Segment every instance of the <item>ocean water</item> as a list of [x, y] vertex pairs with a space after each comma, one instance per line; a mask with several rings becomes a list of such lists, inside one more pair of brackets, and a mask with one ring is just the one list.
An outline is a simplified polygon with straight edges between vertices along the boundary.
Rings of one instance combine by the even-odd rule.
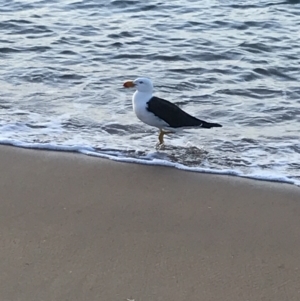
[[[300, 185], [300, 1], [258, 0], [195, 1], [191, 0], [165, 1], [109, 1], [87, 0], [82, 1], [60, 0], [1, 0], [0, 8], [0, 143], [32, 148], [53, 149], [78, 152], [122, 161], [173, 166], [187, 170], [225, 174], [291, 183]], [[166, 137], [164, 150], [156, 150], [157, 130], [141, 123], [132, 112], [131, 97], [134, 91], [122, 88], [123, 81], [146, 75], [154, 81], [156, 95], [172, 101], [188, 112], [204, 120], [221, 123], [223, 128], [207, 130], [192, 130]]]

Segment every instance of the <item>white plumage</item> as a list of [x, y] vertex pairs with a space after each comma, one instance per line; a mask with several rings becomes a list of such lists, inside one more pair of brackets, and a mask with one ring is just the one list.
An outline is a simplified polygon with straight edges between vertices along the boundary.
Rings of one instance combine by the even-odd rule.
[[[169, 126], [165, 121], [161, 119], [151, 112], [147, 110], [147, 104], [150, 100], [152, 97], [152, 89], [151, 92], [147, 92], [139, 91], [137, 85], [137, 89], [135, 92], [132, 97], [132, 100], [133, 110], [138, 118], [143, 122], [151, 126], [156, 127], [160, 129], [169, 127]], [[135, 80], [138, 82], [139, 79]]]

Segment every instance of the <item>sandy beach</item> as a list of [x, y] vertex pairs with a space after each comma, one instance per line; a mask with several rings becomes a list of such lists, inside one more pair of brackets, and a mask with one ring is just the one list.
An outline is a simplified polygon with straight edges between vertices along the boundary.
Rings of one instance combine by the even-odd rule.
[[30, 150], [1, 146], [0, 151], [0, 217], [0, 299], [4, 301], [28, 300], [32, 301], [95, 300], [175, 301], [179, 300], [248, 301], [268, 300], [273, 301], [300, 301], [300, 190], [297, 186], [241, 179], [236, 177], [220, 176], [186, 172], [170, 168], [119, 163], [77, 154]]

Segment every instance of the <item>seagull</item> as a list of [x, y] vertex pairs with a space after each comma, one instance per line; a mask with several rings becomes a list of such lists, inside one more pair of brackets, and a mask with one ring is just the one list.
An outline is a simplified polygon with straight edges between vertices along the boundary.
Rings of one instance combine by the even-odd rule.
[[222, 127], [222, 125], [215, 123], [210, 123], [199, 119], [187, 113], [171, 102], [161, 98], [152, 95], [153, 93], [153, 83], [149, 78], [141, 77], [134, 80], [126, 81], [122, 86], [126, 88], [131, 88], [135, 87], [136, 90], [132, 97], [133, 110], [138, 118], [144, 123], [151, 126], [159, 129], [159, 133], [157, 147], [164, 146], [164, 135], [167, 134], [174, 133], [181, 129], [198, 128], [209, 129], [215, 127]]

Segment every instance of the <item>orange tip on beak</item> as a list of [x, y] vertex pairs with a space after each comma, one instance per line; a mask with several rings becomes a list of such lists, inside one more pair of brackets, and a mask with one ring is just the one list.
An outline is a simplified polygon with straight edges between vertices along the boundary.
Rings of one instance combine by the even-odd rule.
[[123, 85], [123, 87], [127, 88], [131, 88], [135, 86], [134, 82], [132, 81], [126, 81]]

